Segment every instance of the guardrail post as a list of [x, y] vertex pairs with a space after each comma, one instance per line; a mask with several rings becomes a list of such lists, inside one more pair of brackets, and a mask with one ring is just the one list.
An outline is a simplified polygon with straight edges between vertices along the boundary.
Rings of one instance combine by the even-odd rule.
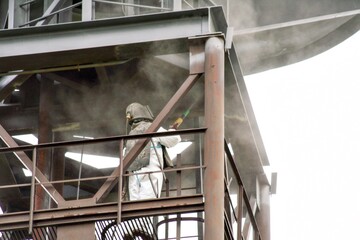
[[29, 234], [32, 234], [33, 228], [33, 220], [35, 201], [35, 176], [36, 166], [37, 152], [37, 148], [35, 148], [33, 149], [32, 162], [33, 162], [32, 167], [31, 187], [30, 200], [30, 207], [29, 226]]
[[259, 210], [256, 216], [256, 219], [260, 233], [259, 239], [266, 240], [271, 240], [270, 231], [270, 186], [265, 174], [261, 174], [263, 175], [258, 176], [259, 182]]
[[82, 21], [91, 21], [92, 19], [92, 15], [93, 7], [92, 9], [93, 1], [91, 0], [82, 0]]
[[242, 222], [243, 208], [243, 204], [244, 190], [243, 186], [240, 185], [239, 188], [238, 198], [237, 209], [237, 239], [240, 240], [242, 239]]
[[119, 172], [118, 191], [118, 208], [117, 223], [120, 224], [121, 222], [122, 211], [122, 207], [123, 187], [122, 189], [123, 181], [123, 157], [124, 141], [125, 140], [121, 139], [119, 148], [119, 161]]

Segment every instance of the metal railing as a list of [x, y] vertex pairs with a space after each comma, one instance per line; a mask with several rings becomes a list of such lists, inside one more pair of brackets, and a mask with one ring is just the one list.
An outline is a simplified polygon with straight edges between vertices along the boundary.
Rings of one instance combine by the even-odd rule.
[[[121, 222], [121, 210], [122, 200], [121, 196], [122, 186], [121, 181], [123, 177], [133, 175], [133, 173], [129, 173], [123, 174], [122, 167], [122, 158], [120, 153], [120, 174], [114, 177], [108, 176], [82, 177], [79, 173], [79, 178], [59, 180], [49, 181], [44, 181], [39, 179], [39, 171], [36, 166], [37, 158], [37, 154], [40, 150], [74, 146], [81, 146], [99, 143], [114, 142], [118, 142], [123, 143], [124, 140], [145, 138], [149, 139], [153, 137], [157, 137], [173, 135], [188, 135], [200, 133], [204, 133], [206, 129], [204, 128], [199, 128], [195, 129], [188, 129], [169, 132], [149, 133], [133, 135], [124, 135], [93, 139], [85, 139], [72, 141], [68, 141], [21, 146], [4, 148], [0, 148], [0, 153], [5, 154], [13, 153], [19, 158], [19, 154], [24, 154], [25, 151], [32, 151], [32, 161], [24, 165], [31, 173], [31, 183], [25, 183], [0, 186], [0, 190], [4, 189], [21, 188], [30, 188], [29, 207], [29, 226], [28, 233], [33, 235], [34, 225], [33, 226], [34, 218], [34, 211], [35, 189], [39, 186], [52, 193], [54, 192], [48, 189], [56, 189], [52, 186], [56, 184], [68, 184], [73, 183], [80, 187], [79, 182], [93, 181], [97, 181], [101, 180], [106, 181], [117, 179], [119, 182], [119, 188], [117, 202], [118, 200], [118, 217], [117, 222]], [[165, 174], [187, 171], [201, 170], [205, 167], [201, 165], [199, 166], [181, 166], [173, 168], [156, 171], [152, 171], [144, 174], [151, 174], [157, 172], [162, 172]], [[167, 184], [165, 196], [169, 196], [171, 191], [180, 191], [177, 189], [170, 189]], [[120, 144], [119, 152], [123, 152], [122, 150], [123, 144]], [[75, 200], [79, 200], [78, 195]]]
[[[226, 199], [225, 226], [228, 239], [247, 240], [251, 239], [256, 240], [261, 240], [261, 236], [255, 219], [256, 209], [253, 201], [249, 197], [245, 189], [234, 159], [225, 140], [226, 163], [230, 166], [227, 170], [234, 179], [225, 178], [225, 195]], [[121, 142], [127, 139], [149, 138], [177, 134], [181, 135], [188, 134], [203, 133], [206, 129], [202, 128], [194, 129], [181, 130], [173, 132], [151, 133], [135, 135], [126, 135], [94, 139], [85, 139], [73, 141], [69, 141], [21, 146], [9, 148], [0, 148], [0, 153], [17, 153], [25, 151], [32, 151], [33, 164], [30, 168], [32, 175], [31, 183], [0, 186], [0, 190], [3, 189], [27, 187], [31, 188], [30, 196], [29, 223], [28, 234], [39, 234], [44, 231], [33, 226], [35, 190], [37, 186], [42, 186], [45, 188], [51, 184], [57, 184], [74, 183], [98, 180], [109, 180], [110, 176], [84, 177], [78, 178], [44, 182], [37, 180], [33, 170], [37, 170], [36, 166], [37, 152], [41, 149], [55, 148], [73, 146], [80, 146], [98, 143], [119, 141]], [[205, 166], [183, 166], [181, 163], [181, 156], [178, 156], [177, 166], [173, 168], [156, 171], [166, 174], [175, 174], [172, 178], [173, 184], [173, 188], [171, 188], [169, 182], [165, 182], [165, 189], [163, 195], [166, 197], [170, 195], [177, 196], [183, 196], [182, 191], [192, 190], [185, 187], [181, 184], [182, 174], [186, 171], [204, 170]], [[168, 225], [172, 222], [176, 222], [177, 226], [177, 237], [174, 239], [180, 239], [180, 222], [189, 221], [193, 221], [198, 222], [201, 226], [204, 222], [200, 212], [199, 216], [185, 217], [182, 215], [166, 216], [157, 223], [151, 224], [156, 232], [161, 225], [166, 225], [167, 233], [169, 229]], [[111, 220], [109, 223], [113, 221], [120, 223], [122, 218], [121, 213], [122, 201], [119, 194], [118, 215], [117, 220]], [[17, 230], [18, 232], [14, 231], [8, 231], [3, 233], [3, 239], [11, 232], [14, 234], [25, 234], [24, 230]], [[116, 224], [112, 224], [111, 231], [114, 235], [116, 231], [123, 231], [117, 230]], [[121, 179], [132, 174], [128, 173], [113, 177]], [[162, 239], [170, 239], [168, 236]], [[234, 188], [236, 192], [234, 196]], [[123, 185], [120, 182], [119, 186]], [[156, 172], [153, 171], [148, 174]]]
[[[47, 20], [46, 24], [56, 17], [66, 12], [71, 12], [71, 14], [75, 14], [74, 10], [77, 9], [76, 13], [80, 17], [70, 17], [66, 22], [81, 21], [88, 21], [96, 19], [138, 15], [161, 12], [165, 12], [198, 8], [194, 4], [187, 0], [163, 0], [157, 1], [152, 5], [140, 4], [136, 4], [132, 1], [92, 0], [85, 0], [62, 7], [64, 2], [56, 0], [52, 4], [53, 7], [56, 2], [56, 6], [45, 10], [42, 16], [27, 21], [23, 19], [23, 23], [18, 23], [18, 27], [13, 25], [16, 17], [14, 13], [19, 14], [21, 12], [27, 16], [30, 16], [31, 7], [35, 1], [31, 0], [30, 1], [22, 2], [16, 5], [9, 0], [8, 7], [8, 11], [1, 11], [3, 12], [7, 12], [7, 16], [0, 18], [3, 22], [1, 28], [4, 29], [8, 24], [8, 28], [29, 26], [34, 24], [39, 26], [41, 21]], [[103, 11], [99, 9], [99, 4], [120, 7], [119, 9], [108, 9]], [[204, 0], [202, 6], [213, 6], [218, 5], [211, 0]], [[60, 23], [64, 21], [56, 19], [55, 22]], [[22, 11], [14, 11], [17, 8], [21, 9]]]
[[34, 19], [23, 24], [19, 25], [19, 27], [23, 27], [31, 24], [39, 22], [39, 21], [54, 17], [55, 16], [61, 13], [72, 10], [72, 9], [77, 7], [81, 5], [82, 3], [83, 2], [79, 2], [69, 6], [56, 11], [52, 12], [51, 13], [38, 18]]
[[106, 0], [91, 0], [94, 2], [117, 5], [122, 6], [136, 8], [144, 9], [161, 10], [170, 11], [173, 9], [164, 7], [164, 0], [159, 1], [159, 3], [160, 7], [148, 5], [135, 4], [131, 3], [121, 2], [117, 2]]
[[[228, 206], [225, 210], [225, 218], [227, 229], [232, 232], [231, 236], [234, 237], [230, 239], [245, 240], [262, 240], [261, 235], [255, 218], [256, 210], [256, 202], [251, 200], [244, 187], [244, 185], [232, 154], [225, 139], [224, 143], [226, 159], [225, 165], [227, 162], [229, 165], [229, 169], [225, 168], [228, 171], [232, 170], [232, 176], [236, 179], [227, 179], [228, 173], [225, 174], [225, 196], [228, 201]], [[236, 199], [232, 199], [231, 194], [235, 188], [234, 196], [236, 196]]]

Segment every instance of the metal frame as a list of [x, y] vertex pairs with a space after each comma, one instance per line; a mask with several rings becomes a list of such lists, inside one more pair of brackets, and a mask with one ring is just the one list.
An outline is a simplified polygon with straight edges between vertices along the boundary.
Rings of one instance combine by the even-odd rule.
[[[165, 198], [147, 201], [131, 202], [120, 202], [108, 204], [99, 204], [93, 205], [90, 200], [90, 205], [86, 204], [87, 200], [72, 201], [71, 208], [67, 207], [49, 210], [38, 210], [26, 212], [7, 214], [0, 217], [1, 221], [0, 228], [1, 231], [21, 229], [25, 228], [29, 226], [29, 213], [30, 215], [31, 227], [41, 227], [85, 222], [104, 219], [118, 219], [120, 213], [122, 218], [139, 217], [154, 215], [158, 215], [201, 211], [205, 211], [203, 195], [195, 195], [191, 196], [179, 196], [171, 198]], [[238, 206], [242, 206], [242, 201], [244, 201], [248, 214], [249, 219], [246, 219], [243, 235], [247, 237], [250, 225], [251, 224], [261, 240], [261, 235], [259, 231], [255, 217], [256, 207], [256, 201], [249, 199], [248, 195], [243, 187], [243, 184], [234, 160], [227, 145], [226, 140], [223, 146], [228, 160], [235, 173], [236, 181], [240, 187], [239, 190]], [[237, 211], [237, 223], [241, 226], [242, 207], [238, 207]], [[54, 143], [44, 144], [43, 147], [58, 146], [70, 143], [64, 142], [62, 143]], [[142, 137], [146, 136], [169, 135], [169, 132], [162, 133], [142, 134]], [[178, 131], [184, 133], [204, 131], [206, 129], [196, 129], [192, 130], [186, 130]], [[93, 139], [80, 141], [90, 144], [93, 142], [99, 142], [99, 139]], [[164, 171], [179, 171], [190, 168], [177, 168]], [[111, 141], [121, 137], [105, 138], [104, 141]], [[2, 148], [0, 152], [8, 152], [12, 149]], [[27, 149], [34, 146], [24, 146], [17, 149]], [[241, 228], [238, 228], [238, 236], [242, 236]], [[140, 137], [136, 135], [130, 136], [122, 136], [131, 138]], [[121, 204], [121, 214], [119, 211], [119, 204]], [[217, 194], [220, 194], [216, 189], [212, 187]], [[57, 183], [63, 181], [55, 181], [51, 183]], [[77, 140], [75, 144], [81, 144]], [[96, 178], [89, 178], [90, 181]], [[205, 200], [205, 205], [209, 202]], [[35, 146], [35, 149], [39, 148]]]
[[[107, 48], [113, 51], [123, 47], [139, 46], [148, 43], [170, 42], [174, 40], [181, 43], [195, 42], [201, 46], [192, 48], [200, 57], [191, 59], [189, 76], [156, 118], [148, 130], [131, 150], [123, 159], [122, 164], [111, 173], [93, 198], [74, 201], [65, 201], [60, 198], [58, 209], [46, 210], [35, 210], [31, 208], [29, 212], [13, 214], [8, 214], [1, 216], [0, 230], [19, 229], [29, 227], [30, 233], [33, 227], [37, 227], [53, 225], [63, 226], [75, 223], [86, 223], [104, 219], [115, 219], [119, 222], [126, 218], [175, 213], [205, 211], [205, 239], [210, 240], [224, 239], [225, 226], [224, 221], [224, 154], [228, 153], [224, 144], [224, 97], [225, 49], [224, 36], [213, 32], [214, 29], [224, 29], [224, 22], [220, 21], [213, 27], [210, 11], [220, 11], [216, 9], [198, 9], [194, 11], [188, 11], [169, 14], [165, 13], [157, 16], [139, 16], [129, 19], [118, 19], [106, 21], [79, 23], [75, 23], [68, 26], [46, 26], [39, 28], [19, 29], [0, 34], [6, 38], [5, 47], [11, 47], [8, 40], [14, 40], [13, 43], [19, 42], [21, 34], [26, 34], [34, 42], [34, 46], [29, 45], [17, 52], [2, 52], [3, 45], [0, 39], [0, 63], [10, 59], [10, 67], [6, 67], [0, 71], [16, 70], [16, 65], [12, 66], [12, 61], [17, 60], [25, 61], [34, 55], [42, 56], [46, 55], [53, 56], [60, 54], [65, 57], [70, 51], [75, 56], [84, 51], [101, 51]], [[130, 202], [119, 201], [113, 204], [100, 204], [122, 175], [122, 169], [126, 169], [149, 140], [145, 137], [161, 136], [200, 131], [199, 129], [192, 131], [181, 131], [166, 133], [154, 133], [171, 111], [191, 88], [204, 72], [205, 78], [205, 125], [204, 148], [205, 170], [204, 195], [159, 199], [153, 199], [148, 201]], [[140, 137], [134, 135], [90, 140], [72, 141], [72, 145], [136, 138]], [[79, 39], [85, 34], [94, 40], [89, 43], [80, 42], [73, 45], [62, 46], [59, 42], [64, 40]], [[7, 144], [12, 148], [0, 149], [0, 152], [15, 151], [22, 151], [35, 148], [32, 146], [25, 146], [21, 147]], [[60, 143], [38, 144], [35, 149], [66, 146], [70, 142], [58, 142]], [[241, 186], [239, 196], [244, 196], [245, 205], [250, 209], [246, 193]], [[261, 239], [254, 216], [250, 214], [250, 219], [258, 234], [258, 239]], [[39, 183], [49, 188], [53, 185], [44, 177]], [[46, 37], [52, 33], [61, 33], [59, 38]], [[160, 37], [147, 33], [161, 30]], [[39, 47], [45, 41], [50, 41], [45, 49]], [[179, 26], [187, 29], [186, 33], [178, 32]], [[74, 63], [81, 64], [83, 60], [74, 58]], [[143, 22], [151, 23], [154, 28], [150, 29]], [[10, 137], [5, 130], [0, 135]], [[34, 169], [30, 165], [27, 159], [27, 169]], [[32, 190], [36, 185], [35, 180], [32, 184]], [[36, 169], [36, 176], [42, 173]], [[44, 67], [41, 62], [38, 66], [31, 67]], [[189, 41], [187, 38], [197, 36]], [[102, 42], [95, 41], [101, 37]], [[242, 187], [241, 180], [236, 179]], [[61, 66], [61, 61], [55, 66]], [[52, 67], [51, 63], [47, 67]]]
[[[242, 207], [238, 207], [243, 205], [243, 203], [244, 203], [248, 213], [248, 219], [245, 220], [248, 221], [248, 227], [250, 223], [259, 236], [259, 240], [261, 240], [261, 234], [255, 217], [256, 211], [256, 202], [250, 198], [246, 191], [244, 187], [243, 181], [239, 173], [239, 170], [236, 165], [235, 160], [232, 155], [229, 148], [227, 143], [225, 139], [224, 144], [224, 146], [225, 152], [232, 169], [234, 170], [236, 181], [239, 186], [238, 206], [237, 219], [238, 226], [242, 226], [242, 218], [243, 212]], [[238, 231], [237, 233], [238, 239], [242, 239], [239, 237], [242, 236], [241, 228], [238, 227]], [[247, 232], [243, 235], [247, 236]]]
[[[117, 219], [118, 224], [123, 218], [155, 214], [178, 213], [192, 211], [205, 211], [205, 239], [224, 239], [224, 228], [230, 229], [230, 225], [224, 226], [224, 172], [222, 158], [226, 154], [235, 173], [239, 188], [238, 206], [245, 205], [248, 215], [244, 234], [239, 227], [237, 234], [238, 239], [246, 238], [250, 225], [254, 228], [256, 239], [268, 239], [269, 233], [260, 227], [265, 223], [256, 220], [257, 212], [261, 210], [254, 199], [250, 199], [244, 187], [234, 160], [225, 143], [223, 147], [224, 133], [223, 110], [224, 100], [224, 64], [229, 64], [232, 71], [245, 113], [253, 147], [254, 165], [260, 166], [269, 164], [249, 101], [235, 49], [232, 43], [232, 37], [248, 35], [322, 21], [340, 18], [348, 19], [359, 14], [359, 10], [350, 11], [238, 31], [231, 33], [220, 7], [131, 17], [91, 22], [94, 2], [115, 3], [105, 0], [87, 0], [61, 9], [63, 1], [54, 0], [42, 17], [26, 22], [25, 13], [19, 24], [15, 20], [15, 0], [9, 0], [8, 30], [0, 32], [0, 76], [4, 76], [0, 83], [0, 99], [4, 99], [14, 88], [28, 79], [29, 75], [43, 71], [53, 71], [86, 67], [97, 67], [115, 64], [134, 57], [133, 49], [140, 49], [147, 54], [154, 54], [150, 49], [150, 45], [175, 44], [177, 52], [188, 51], [189, 38], [203, 38], [199, 46], [190, 45], [190, 53], [198, 53], [190, 61], [190, 76], [161, 112], [147, 134], [132, 137], [150, 137], [167, 135], [153, 133], [173, 108], [201, 75], [205, 72], [205, 109], [206, 127], [201, 129], [178, 131], [177, 134], [205, 132], [205, 176], [204, 195], [153, 200], [142, 202], [121, 202], [120, 181], [117, 203], [107, 205], [100, 203], [123, 174], [123, 169], [130, 164], [146, 143], [146, 139], [141, 140], [125, 159], [120, 154], [121, 164], [110, 176], [106, 177], [106, 182], [91, 200], [65, 201], [59, 192], [54, 188], [53, 184], [66, 181], [49, 181], [45, 176], [44, 172], [36, 167], [38, 149], [44, 149], [60, 146], [92, 143], [106, 141], [121, 140], [120, 153], [122, 148], [122, 140], [132, 138], [125, 136], [87, 141], [53, 143], [19, 147], [0, 124], [0, 135], [9, 147], [0, 150], [0, 152], [14, 152], [27, 168], [34, 172], [31, 182], [30, 212], [2, 215], [0, 229], [14, 229], [29, 228], [30, 234], [34, 227], [54, 225], [64, 226], [75, 223], [86, 223], [105, 218]], [[52, 16], [75, 7], [82, 4], [82, 20], [87, 22], [74, 23], [70, 25], [39, 26], [48, 23]], [[34, 208], [34, 190], [40, 184], [59, 205], [58, 209], [39, 211]], [[237, 207], [237, 225], [242, 226], [243, 207]], [[174, 10], [181, 10], [181, 0], [174, 0]], [[20, 29], [10, 29], [18, 26], [26, 26], [36, 23], [37, 27], [31, 27]], [[94, 57], [95, 64], [87, 64], [90, 52]], [[31, 149], [33, 153], [32, 160], [23, 152]], [[33, 2], [22, 0], [21, 9]], [[225, 47], [221, 36], [218, 32], [226, 33]], [[79, 41], [85, 36], [92, 39], [88, 42]], [[60, 43], [72, 41], [72, 46]], [[69, 52], [75, 57], [69, 61]], [[140, 5], [129, 4], [133, 7], [145, 7]], [[160, 51], [155, 54], [164, 54], [168, 51]], [[30, 61], [36, 56], [39, 62]], [[211, 0], [206, 3], [215, 5]], [[224, 58], [225, 51], [229, 54]], [[20, 184], [6, 187], [16, 187]]]

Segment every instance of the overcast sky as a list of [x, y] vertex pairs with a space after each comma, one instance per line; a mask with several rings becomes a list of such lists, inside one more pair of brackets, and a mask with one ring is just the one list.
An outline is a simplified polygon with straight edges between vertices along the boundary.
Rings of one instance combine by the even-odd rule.
[[350, 38], [331, 49], [310, 59], [288, 66], [245, 77], [246, 83], [265, 147], [274, 172], [278, 172], [277, 194], [271, 197], [272, 219], [271, 223], [272, 235], [272, 240], [317, 240], [321, 239], [332, 240], [359, 239], [360, 213], [360, 72], [360, 31]]

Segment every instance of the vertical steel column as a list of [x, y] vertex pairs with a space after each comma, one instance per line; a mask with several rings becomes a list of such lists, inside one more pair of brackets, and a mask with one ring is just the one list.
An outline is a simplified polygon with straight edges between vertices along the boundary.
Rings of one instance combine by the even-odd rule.
[[262, 240], [269, 240], [271, 239], [270, 234], [270, 186], [267, 179], [266, 178], [265, 174], [263, 174], [258, 178], [259, 180], [259, 210], [256, 215], [256, 219]]
[[173, 11], [178, 11], [182, 10], [182, 0], [173, 0]]
[[33, 163], [32, 168], [31, 187], [30, 200], [30, 207], [29, 226], [29, 234], [32, 234], [33, 230], [33, 220], [34, 212], [35, 194], [35, 176], [36, 166], [37, 152], [37, 148], [34, 148], [33, 151], [33, 155], [32, 159]]
[[124, 141], [122, 138], [119, 145], [119, 171], [118, 190], [118, 208], [117, 223], [119, 224], [121, 223], [122, 211], [122, 204], [123, 198], [122, 200], [123, 194], [123, 155], [124, 145]]
[[212, 37], [207, 40], [205, 44], [205, 126], [207, 130], [204, 137], [204, 158], [206, 167], [204, 177], [205, 214], [205, 240], [220, 240], [224, 239], [224, 41], [217, 37]]
[[[194, 155], [195, 159], [199, 159], [198, 162], [199, 166], [203, 166], [203, 157], [201, 147], [202, 149], [202, 137], [200, 134], [196, 134], [198, 135], [195, 135], [194, 150], [195, 148]], [[196, 193], [203, 193], [203, 170], [202, 168], [198, 170], [196, 172]], [[204, 230], [203, 222], [199, 221], [198, 221], [197, 225], [198, 231], [198, 238], [200, 239], [204, 239], [203, 236], [203, 228]], [[194, 121], [194, 128], [199, 128], [200, 126], [200, 120], [198, 116]], [[204, 215], [204, 213], [203, 212], [199, 212], [198, 211], [197, 216], [199, 219], [203, 219]]]
[[20, 25], [28, 21], [29, 21], [30, 13], [30, 9], [29, 4], [26, 4], [27, 0], [9, 0], [8, 9], [8, 15], [9, 13], [8, 22], [8, 27], [9, 29], [16, 28]]
[[82, 21], [90, 21], [92, 20], [93, 2], [92, 0], [82, 0]]
[[8, 29], [13, 29], [15, 26], [15, 0], [9, 0], [8, 11]]
[[[176, 172], [176, 180], [177, 192], [176, 196], [181, 196], [182, 194], [182, 172], [181, 170]], [[177, 214], [176, 229], [176, 240], [180, 240], [181, 238], [181, 214]], [[181, 168], [182, 166], [181, 160], [181, 156], [179, 153], [177, 156], [176, 166], [177, 168]]]
[[6, 25], [6, 21], [8, 18], [9, 5], [9, 1], [0, 1], [0, 29], [5, 29]]
[[238, 240], [242, 239], [242, 224], [243, 208], [243, 204], [244, 190], [243, 186], [240, 185], [239, 188], [238, 196], [237, 209], [237, 238]]
[[[40, 79], [40, 89], [39, 112], [39, 117], [38, 138], [39, 143], [43, 143], [52, 142], [51, 110], [52, 106], [52, 100], [53, 96], [52, 92], [53, 88], [53, 81], [48, 79]], [[38, 169], [50, 180], [51, 166], [51, 149], [38, 149]], [[35, 204], [35, 209], [40, 209], [47, 208], [49, 203], [49, 199], [45, 191], [41, 186], [37, 186], [36, 191], [37, 198]]]
[[[52, 163], [51, 168], [51, 177], [50, 179], [55, 181], [62, 180], [64, 179], [65, 175], [65, 149], [63, 148], [54, 148], [53, 151]], [[54, 184], [55, 189], [61, 194], [63, 193], [64, 185], [64, 183], [56, 183], [58, 184]], [[59, 134], [54, 133], [54, 142], [57, 142], [65, 140], [59, 136], [61, 135]], [[57, 205], [53, 200], [51, 203], [51, 207], [56, 207]]]

